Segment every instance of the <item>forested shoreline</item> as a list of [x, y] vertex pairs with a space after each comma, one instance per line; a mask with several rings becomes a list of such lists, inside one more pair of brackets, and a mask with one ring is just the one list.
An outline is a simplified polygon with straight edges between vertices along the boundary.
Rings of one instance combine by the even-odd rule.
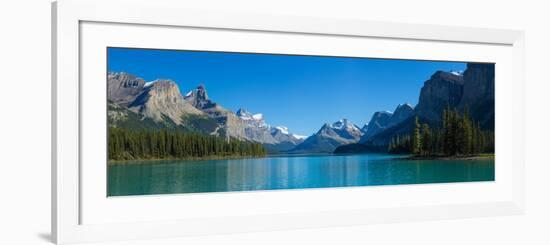
[[266, 151], [261, 144], [233, 139], [227, 139], [219, 137], [192, 132], [184, 132], [164, 129], [156, 130], [134, 130], [122, 128], [110, 127], [108, 131], [108, 160], [138, 160], [161, 159], [182, 159], [235, 157], [262, 156], [266, 155]]
[[494, 153], [494, 131], [482, 130], [479, 123], [473, 121], [470, 117], [467, 109], [461, 114], [455, 109], [448, 108], [443, 110], [442, 119], [442, 124], [440, 128], [432, 128], [426, 123], [420, 123], [417, 116], [414, 127], [410, 135], [402, 135], [392, 138], [388, 148], [388, 153], [399, 154], [412, 154], [416, 157], [425, 157], [474, 156], [485, 153]]

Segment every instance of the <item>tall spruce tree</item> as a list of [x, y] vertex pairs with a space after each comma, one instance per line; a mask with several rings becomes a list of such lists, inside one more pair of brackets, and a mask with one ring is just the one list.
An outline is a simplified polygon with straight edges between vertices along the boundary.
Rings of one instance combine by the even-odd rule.
[[421, 154], [422, 150], [421, 149], [421, 142], [420, 129], [420, 125], [418, 117], [415, 118], [415, 123], [413, 131], [412, 140], [412, 147], [411, 152], [418, 155]]

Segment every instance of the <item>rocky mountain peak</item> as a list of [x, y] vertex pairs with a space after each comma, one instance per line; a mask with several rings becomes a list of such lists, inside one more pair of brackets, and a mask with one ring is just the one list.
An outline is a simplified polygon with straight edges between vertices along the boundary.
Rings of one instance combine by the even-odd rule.
[[123, 72], [109, 72], [107, 76], [107, 96], [108, 100], [116, 104], [125, 106], [133, 101], [136, 97], [142, 90], [146, 82], [142, 79], [133, 75]]
[[265, 127], [269, 126], [265, 123], [262, 113], [253, 114], [246, 110], [247, 109], [240, 108], [236, 113], [236, 114], [241, 120], [245, 121], [248, 125], [252, 126], [261, 127]]
[[420, 116], [430, 121], [436, 121], [440, 120], [443, 109], [448, 106], [453, 108], [457, 106], [461, 100], [463, 95], [464, 76], [451, 73], [451, 72], [438, 71], [433, 74], [429, 80], [425, 81], [420, 93], [419, 102], [415, 110]]
[[414, 106], [412, 106], [412, 105], [408, 103], [403, 103], [405, 104], [399, 104], [396, 108], [394, 112], [394, 114], [397, 113], [399, 113], [399, 111], [404, 111], [402, 110], [407, 111], [414, 110]]
[[165, 116], [167, 117], [177, 124], [182, 124], [182, 115], [202, 115], [203, 113], [185, 101], [181, 94], [178, 86], [174, 81], [170, 80], [159, 79], [148, 84], [148, 86], [143, 88], [143, 90], [129, 106], [130, 110], [140, 113], [157, 121], [163, 121]]
[[184, 98], [185, 100], [195, 107], [201, 110], [212, 108], [216, 106], [216, 103], [212, 102], [208, 97], [207, 91], [204, 85], [200, 84], [201, 85], [198, 85], [196, 89], [189, 91]]
[[330, 124], [331, 123], [325, 123], [318, 132], [320, 134], [334, 135], [338, 135], [340, 137], [351, 139], [355, 139], [355, 138], [359, 139], [362, 135], [363, 134], [359, 128], [357, 126], [347, 119], [342, 119], [340, 120], [335, 122]]
[[353, 134], [362, 134], [360, 129], [354, 124], [349, 120], [345, 118], [331, 124], [330, 126], [335, 129], [348, 131], [349, 132], [353, 132]]
[[252, 117], [252, 113], [251, 113], [245, 109], [241, 108], [236, 111], [236, 115], [240, 117], [250, 118]]
[[462, 84], [464, 83], [464, 79], [462, 74], [456, 72], [436, 71], [427, 82], [436, 83], [442, 80], [446, 82], [456, 83], [458, 84]]
[[339, 146], [358, 142], [363, 133], [357, 126], [347, 119], [342, 119], [333, 123], [325, 123], [318, 132], [308, 137], [300, 144], [291, 151], [293, 152], [332, 152]]
[[361, 131], [365, 134], [367, 132], [368, 128], [368, 123], [365, 123], [361, 129]]
[[411, 105], [407, 103], [403, 104], [399, 104], [395, 110], [394, 110], [393, 114], [390, 119], [387, 126], [390, 127], [397, 124], [414, 115], [414, 107]]
[[393, 112], [385, 111], [379, 111], [374, 113], [369, 123], [364, 126], [362, 130], [364, 134], [360, 141], [363, 142], [368, 141], [372, 137], [380, 133], [385, 130], [398, 124], [411, 117], [415, 114], [414, 107], [408, 103], [399, 104]]
[[289, 134], [289, 131], [287, 127], [283, 126], [277, 126], [273, 128], [273, 130], [279, 132], [283, 134]]

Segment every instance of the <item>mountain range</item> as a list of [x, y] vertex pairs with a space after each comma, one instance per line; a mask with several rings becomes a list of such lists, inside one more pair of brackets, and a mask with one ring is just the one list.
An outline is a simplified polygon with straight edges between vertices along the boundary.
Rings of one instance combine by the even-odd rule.
[[209, 98], [205, 86], [201, 85], [182, 96], [177, 84], [173, 80], [159, 79], [148, 82], [131, 74], [120, 72], [110, 72], [107, 77], [108, 91], [108, 118], [110, 126], [119, 127], [144, 128], [169, 128], [187, 131], [194, 131], [217, 136], [261, 143], [269, 150], [273, 152], [287, 151], [292, 149], [304, 141], [305, 137], [291, 133], [286, 126], [271, 126], [265, 122], [262, 114], [253, 114], [244, 109], [233, 112], [223, 107]]
[[468, 109], [473, 119], [486, 129], [494, 129], [494, 64], [468, 63], [465, 72], [453, 72], [437, 71], [425, 82], [419, 93], [419, 101], [416, 106], [406, 103], [398, 105], [393, 112], [387, 111], [378, 111], [371, 116], [370, 121], [361, 128], [347, 119], [341, 119], [332, 123], [324, 123], [317, 132], [307, 137], [294, 134], [285, 126], [271, 126], [266, 122], [263, 114], [250, 112], [242, 107], [234, 112], [223, 107], [209, 98], [206, 87], [202, 84], [182, 95], [177, 84], [173, 80], [159, 79], [148, 82], [134, 75], [122, 72], [111, 72], [107, 74], [108, 98], [108, 118], [110, 126], [137, 128], [168, 128], [196, 132], [223, 137], [261, 143], [270, 153], [322, 153], [363, 151], [385, 150], [391, 138], [411, 132], [414, 118], [436, 127], [441, 124], [441, 115], [444, 108], [449, 107], [461, 110]]
[[342, 146], [335, 150], [339, 153], [386, 150], [390, 140], [396, 136], [408, 134], [412, 132], [414, 121], [417, 116], [421, 123], [426, 123], [432, 127], [441, 127], [443, 109], [448, 108], [455, 109], [461, 112], [467, 110], [473, 121], [479, 123], [481, 128], [488, 130], [494, 130], [495, 109], [494, 104], [495, 95], [494, 64], [468, 63], [465, 72], [456, 72], [436, 71], [429, 79], [425, 81], [420, 91], [418, 104], [414, 107], [408, 104], [400, 105], [392, 112], [381, 111], [375, 112], [367, 126], [367, 130], [358, 143]]

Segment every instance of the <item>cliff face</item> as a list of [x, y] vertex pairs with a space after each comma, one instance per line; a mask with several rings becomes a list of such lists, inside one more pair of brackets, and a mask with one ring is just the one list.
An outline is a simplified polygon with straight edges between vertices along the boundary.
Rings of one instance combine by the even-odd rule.
[[379, 111], [374, 113], [369, 122], [366, 126], [365, 132], [360, 142], [364, 142], [374, 135], [386, 129], [388, 125], [393, 114], [392, 112]]
[[185, 100], [198, 109], [203, 110], [215, 107], [217, 106], [217, 104], [211, 101], [208, 97], [206, 89], [204, 85], [199, 85], [197, 88], [189, 92], [184, 98]]
[[145, 81], [142, 79], [127, 73], [122, 72], [118, 73], [109, 73], [107, 77], [107, 96], [108, 100], [116, 104], [126, 106], [134, 100], [138, 94], [142, 91], [145, 84]]
[[474, 121], [479, 122], [483, 128], [494, 129], [495, 72], [494, 64], [476, 63], [468, 63], [467, 68], [463, 74], [438, 71], [428, 80], [424, 84], [421, 90], [418, 104], [416, 108], [416, 112], [418, 116], [430, 122], [440, 122], [443, 109], [447, 107], [454, 108], [462, 112], [467, 109]]
[[465, 72], [464, 73], [464, 80], [463, 95], [458, 107], [463, 110], [463, 109], [467, 108], [470, 114], [476, 121], [480, 123], [483, 128], [494, 129], [494, 116], [495, 110], [494, 106], [495, 94], [495, 64], [469, 63]]
[[494, 64], [469, 63], [466, 70], [463, 75], [464, 79], [464, 94], [461, 101], [461, 105], [470, 105], [475, 102], [483, 100], [494, 99], [495, 93], [495, 75]]
[[[462, 113], [467, 110], [470, 116], [475, 122], [479, 123], [482, 128], [490, 130], [494, 129], [495, 111], [494, 105], [495, 93], [495, 75], [494, 64], [476, 63], [468, 63], [465, 73], [437, 71], [426, 81], [421, 89], [419, 97], [419, 101], [412, 114], [406, 113], [408, 118], [400, 121], [403, 123], [391, 125], [388, 121], [384, 127], [379, 127], [380, 123], [375, 123], [372, 127], [376, 129], [366, 133], [360, 142], [376, 146], [380, 146], [387, 145], [392, 138], [398, 135], [409, 134], [411, 130], [416, 115], [422, 123], [427, 123], [434, 127], [440, 127], [441, 123], [443, 110], [448, 107], [455, 109]], [[377, 118], [376, 114], [372, 118]]]
[[361, 143], [367, 142], [369, 141], [378, 134], [387, 130], [392, 127], [397, 125], [411, 117], [415, 114], [413, 106], [407, 103], [403, 104], [399, 104], [393, 112], [387, 112], [383, 111], [375, 112], [366, 127], [366, 130], [360, 140]]
[[443, 110], [448, 106], [454, 108], [458, 106], [463, 96], [464, 78], [462, 74], [438, 71], [433, 74], [429, 80], [425, 81], [420, 93], [418, 105], [416, 107], [416, 112], [418, 116], [427, 119], [425, 120], [436, 122], [441, 120]]
[[205, 115], [201, 111], [184, 101], [182, 96], [176, 83], [169, 80], [158, 80], [147, 85], [144, 89], [129, 106], [129, 109], [137, 113], [143, 114], [145, 116], [159, 122], [164, 120], [163, 116], [170, 118], [175, 123], [179, 125], [182, 124], [183, 117], [189, 115]]

